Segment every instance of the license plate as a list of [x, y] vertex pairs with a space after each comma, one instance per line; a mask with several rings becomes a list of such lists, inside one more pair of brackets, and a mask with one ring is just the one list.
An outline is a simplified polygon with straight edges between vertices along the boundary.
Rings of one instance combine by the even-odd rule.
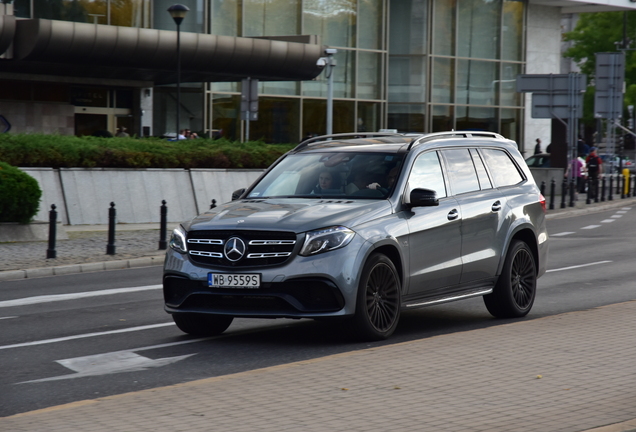
[[208, 273], [208, 286], [215, 288], [247, 288], [251, 289], [260, 288], [261, 276], [260, 274], [230, 274]]

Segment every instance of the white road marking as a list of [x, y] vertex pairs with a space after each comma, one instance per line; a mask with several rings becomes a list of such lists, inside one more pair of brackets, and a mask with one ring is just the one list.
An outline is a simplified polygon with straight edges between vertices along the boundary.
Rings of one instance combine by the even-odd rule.
[[607, 220], [602, 220], [601, 223], [610, 223], [615, 221], [615, 219], [605, 219]]
[[559, 233], [550, 235], [552, 237], [557, 237], [564, 236], [572, 234], [575, 234], [575, 232], [563, 232]]
[[617, 214], [616, 215], [612, 215], [611, 218], [617, 219], [622, 217], [624, 215]]
[[580, 229], [594, 229], [599, 227], [602, 225], [591, 225], [587, 226]]
[[90, 333], [44, 340], [21, 343], [10, 345], [0, 346], [0, 350], [13, 348], [28, 347], [33, 346], [53, 343], [85, 338], [107, 335], [139, 331], [170, 326], [174, 325], [173, 321], [167, 323], [155, 324], [109, 331]]
[[625, 214], [628, 212], [625, 210], [621, 210], [616, 212], [619, 214]]
[[588, 267], [601, 264], [610, 263], [613, 261], [598, 261], [600, 262], [596, 262], [579, 265], [560, 268], [548, 270], [545, 272], [555, 272], [568, 270], [586, 267]]
[[630, 207], [624, 207], [626, 208], [622, 208], [621, 210], [625, 210], [625, 211], [633, 209]]
[[9, 307], [29, 305], [41, 303], [47, 303], [51, 302], [71, 300], [101, 296], [119, 294], [123, 294], [148, 290], [161, 289], [163, 285], [159, 284], [157, 285], [153, 285], [134, 287], [122, 288], [96, 291], [54, 295], [37, 296], [5, 301], [0, 301], [0, 308], [5, 307]]
[[157, 359], [151, 359], [134, 353], [130, 351], [121, 351], [60, 360], [55, 361], [77, 373], [27, 381], [17, 383], [19, 384], [61, 380], [92, 376], [97, 376], [117, 373], [138, 371], [165, 366], [185, 359], [196, 354], [189, 354], [180, 356]]
[[8, 319], [19, 318], [16, 316], [8, 316], [6, 317], [0, 317], [0, 321], [2, 319]]

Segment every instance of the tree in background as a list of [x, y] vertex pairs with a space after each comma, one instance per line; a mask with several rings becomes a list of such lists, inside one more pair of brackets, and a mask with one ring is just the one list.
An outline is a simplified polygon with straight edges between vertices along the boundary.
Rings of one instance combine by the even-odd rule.
[[[574, 30], [564, 34], [564, 40], [574, 42], [572, 46], [563, 53], [564, 57], [573, 59], [579, 66], [582, 73], [588, 75], [588, 84], [594, 79], [596, 64], [595, 52], [616, 52], [623, 47], [624, 31], [623, 25], [625, 16], [627, 17], [627, 26], [624, 33], [628, 39], [627, 43], [636, 41], [636, 11], [616, 12], [582, 13]], [[625, 71], [626, 91], [624, 98], [624, 106], [631, 105], [636, 105], [636, 51], [626, 51], [626, 67]], [[588, 125], [594, 125], [593, 109], [594, 105], [594, 87], [588, 87], [585, 97], [584, 115], [583, 122]], [[636, 48], [635, 42], [629, 48]], [[625, 108], [624, 117], [628, 115]]]

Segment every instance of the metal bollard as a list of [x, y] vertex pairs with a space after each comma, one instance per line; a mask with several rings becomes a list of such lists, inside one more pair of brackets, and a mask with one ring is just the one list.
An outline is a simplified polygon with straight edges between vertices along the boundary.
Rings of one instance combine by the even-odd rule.
[[160, 233], [159, 246], [159, 250], [166, 250], [167, 248], [166, 233], [167, 235], [167, 210], [166, 201], [162, 199], [162, 204], [160, 207]]
[[623, 174], [619, 174], [619, 176], [620, 182], [619, 180], [620, 188], [620, 193], [621, 199], [625, 199], [626, 198], [625, 189], [625, 175]]
[[575, 205], [575, 200], [576, 184], [576, 180], [572, 179], [569, 186], [569, 207], [574, 207]]
[[545, 198], [545, 191], [546, 185], [545, 181], [542, 181], [540, 186], [540, 190], [541, 196], [542, 194]]
[[586, 188], [587, 193], [586, 196], [586, 204], [591, 204], [592, 196], [593, 181], [589, 177], [585, 180], [586, 184]]
[[562, 182], [561, 189], [561, 203], [560, 208], [566, 208], [567, 185], [567, 180], [565, 177]]
[[[601, 200], [601, 202], [604, 202], [605, 200], [606, 186], [606, 179], [604, 174], [602, 177]], [[598, 195], [597, 193], [595, 200], [595, 202], [598, 202]], [[598, 190], [598, 186], [597, 184], [597, 188]]]
[[608, 191], [609, 189], [608, 197], [608, 201], [612, 201], [613, 199], [613, 175], [611, 174], [609, 174], [609, 184]]
[[115, 203], [111, 201], [109, 212], [109, 220], [108, 241], [106, 254], [111, 255], [116, 255], [115, 249], [116, 251], [115, 242], [115, 232], [116, 216]]
[[49, 213], [49, 234], [47, 254], [46, 257], [47, 259], [56, 258], [56, 224], [57, 218], [56, 205], [52, 203]]
[[214, 209], [216, 206], [216, 201], [217, 200], [213, 199], [211, 201], [210, 209]]
[[552, 210], [555, 208], [555, 203], [554, 205], [555, 198], [556, 182], [554, 178], [551, 180], [550, 193], [550, 198], [549, 209]]

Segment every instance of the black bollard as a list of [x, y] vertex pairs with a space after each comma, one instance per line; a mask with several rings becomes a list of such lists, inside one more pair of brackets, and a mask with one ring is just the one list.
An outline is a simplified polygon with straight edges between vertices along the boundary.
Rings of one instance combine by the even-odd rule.
[[587, 187], [586, 192], [587, 190], [586, 199], [586, 204], [590, 204], [591, 203], [592, 195], [593, 181], [589, 177], [585, 180]]
[[111, 201], [109, 212], [109, 222], [108, 241], [106, 254], [111, 255], [116, 255], [115, 249], [116, 251], [115, 242], [115, 232], [116, 216], [115, 203]]
[[545, 181], [542, 181], [540, 187], [540, 192], [545, 198], [545, 193], [546, 185]]
[[576, 182], [576, 181], [577, 180], [573, 179], [572, 179], [569, 186], [569, 207], [574, 207], [575, 205]]
[[567, 180], [565, 177], [562, 182], [561, 191], [561, 203], [560, 208], [566, 208], [567, 187]]
[[[602, 181], [601, 194], [601, 202], [605, 202], [606, 186], [606, 180], [605, 175], [603, 175], [601, 181]], [[598, 193], [596, 193], [595, 200], [595, 202], [598, 202]], [[598, 192], [598, 185], [597, 183], [597, 188], [596, 192]], [[599, 181], [595, 182], [598, 183], [598, 182]]]
[[609, 174], [609, 184], [608, 191], [609, 189], [608, 197], [608, 201], [612, 201], [613, 199], [613, 175], [611, 174]]
[[625, 199], [626, 198], [625, 191], [625, 177], [623, 174], [619, 174], [619, 179], [620, 179], [619, 183], [620, 187], [620, 193], [621, 199]]
[[47, 259], [56, 258], [56, 224], [57, 218], [56, 205], [52, 203], [51, 209], [49, 213], [49, 234], [47, 254], [46, 257]]
[[552, 210], [555, 208], [555, 202], [554, 204], [555, 198], [556, 182], [554, 178], [551, 180], [550, 193], [550, 198], [549, 209]]
[[167, 248], [166, 233], [167, 235], [167, 210], [166, 201], [162, 199], [162, 204], [160, 207], [160, 231], [159, 250], [166, 250]]
[[213, 199], [211, 201], [210, 209], [214, 209], [216, 206], [216, 201], [217, 200]]

